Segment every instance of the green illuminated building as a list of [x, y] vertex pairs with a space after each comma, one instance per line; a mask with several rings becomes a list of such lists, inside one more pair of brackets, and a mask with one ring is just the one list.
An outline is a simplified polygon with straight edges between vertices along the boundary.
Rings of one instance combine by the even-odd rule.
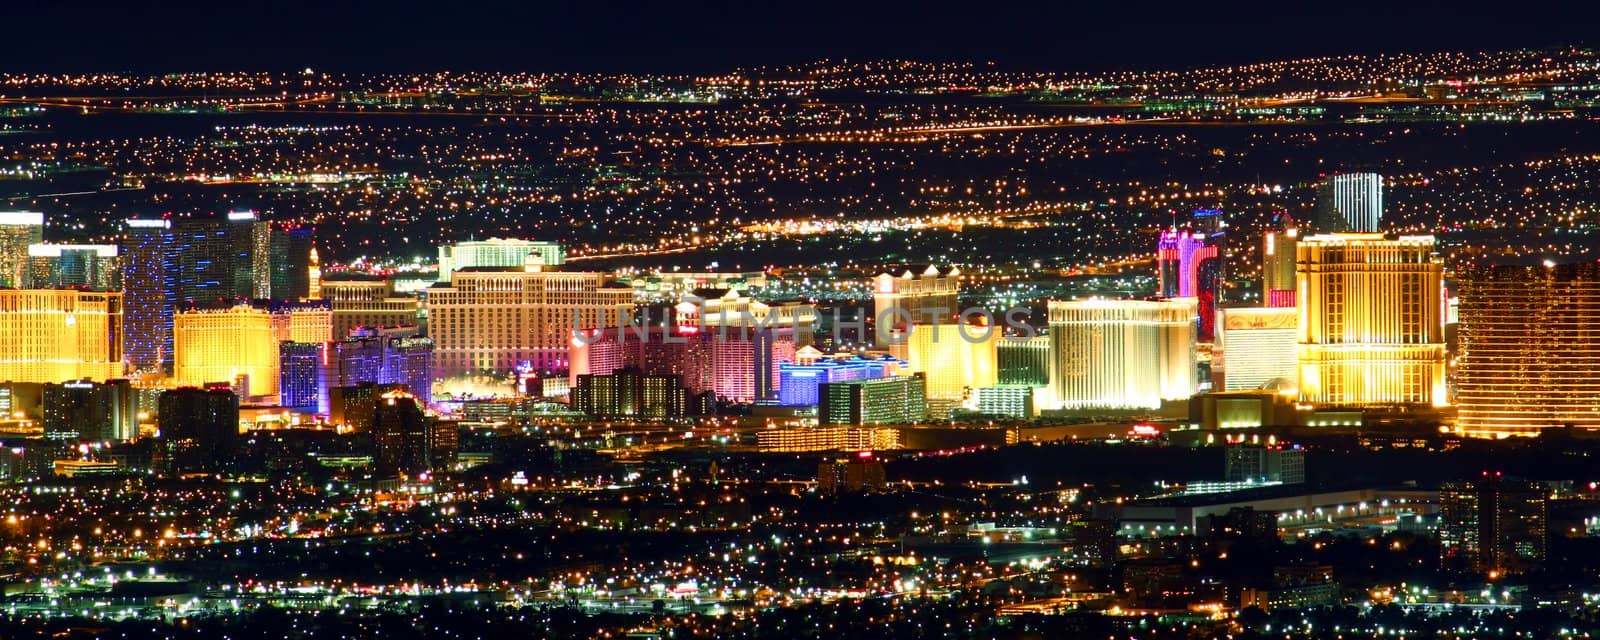
[[915, 423], [925, 420], [927, 415], [926, 380], [921, 372], [912, 375], [826, 383], [820, 385], [818, 417], [820, 425], [841, 425], [866, 426]]

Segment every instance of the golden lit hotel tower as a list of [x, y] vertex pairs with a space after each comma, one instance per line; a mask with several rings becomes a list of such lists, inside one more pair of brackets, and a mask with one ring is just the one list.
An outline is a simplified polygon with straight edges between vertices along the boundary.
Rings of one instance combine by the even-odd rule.
[[1189, 398], [1197, 391], [1195, 354], [1197, 302], [1194, 298], [1177, 298], [1162, 301], [1110, 300], [1051, 301], [1048, 306], [1051, 353], [1048, 409], [1158, 409], [1164, 401]]
[[1600, 428], [1600, 343], [1594, 339], [1600, 332], [1600, 264], [1588, 262], [1575, 264], [1487, 265], [1464, 268], [1459, 279], [1460, 315], [1459, 334], [1460, 352], [1456, 372], [1456, 399], [1459, 429], [1473, 435], [1528, 434], [1569, 424], [1579, 428]]
[[123, 373], [122, 352], [122, 294], [118, 292], [93, 292], [70, 289], [0, 289], [0, 379], [15, 382], [51, 383], [85, 379], [100, 381], [121, 377]]
[[321, 278], [322, 274], [318, 252], [314, 246], [309, 250], [308, 261], [308, 286], [307, 299], [322, 299], [321, 290]]
[[997, 362], [997, 347], [1004, 338], [1000, 327], [981, 325], [962, 325], [957, 323], [919, 324], [913, 326], [909, 334], [895, 332], [889, 351], [897, 358], [905, 360], [909, 372], [925, 374], [926, 380], [926, 397], [934, 408], [935, 417], [945, 417], [957, 402], [966, 398], [971, 390], [995, 385], [998, 381]]
[[185, 386], [202, 386], [208, 383], [232, 383], [241, 397], [276, 396], [279, 387], [280, 342], [327, 342], [331, 335], [331, 310], [325, 301], [291, 303], [287, 302], [239, 301], [235, 303], [191, 304], [174, 314], [174, 377], [177, 384]]
[[1299, 388], [1301, 401], [1321, 407], [1442, 406], [1449, 404], [1445, 389], [1445, 351], [1442, 311], [1442, 262], [1434, 252], [1434, 239], [1430, 236], [1385, 237], [1381, 234], [1331, 234], [1302, 237], [1297, 247], [1297, 309], [1299, 316]]
[[1298, 239], [1298, 231], [1295, 221], [1286, 211], [1275, 212], [1263, 240], [1262, 265], [1262, 306], [1275, 308], [1294, 307], [1296, 287], [1296, 258]]
[[428, 288], [425, 301], [430, 335], [435, 341], [434, 372], [440, 378], [475, 373], [506, 373], [521, 369], [536, 371], [565, 370], [575, 330], [618, 326], [619, 317], [633, 317], [633, 288], [615, 285], [603, 273], [547, 271], [534, 255], [523, 268], [474, 267], [452, 270], [449, 284]]

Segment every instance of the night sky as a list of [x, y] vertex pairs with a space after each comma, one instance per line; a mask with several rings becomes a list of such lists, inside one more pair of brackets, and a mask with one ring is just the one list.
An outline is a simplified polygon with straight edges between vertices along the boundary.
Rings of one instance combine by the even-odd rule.
[[1385, 51], [1478, 50], [1588, 43], [1600, 38], [1600, 9], [1591, 2], [1503, 2], [1492, 4], [1449, 2], [1295, 1], [1235, 3], [1118, 1], [1017, 3], [1008, 0], [896, 2], [822, 0], [815, 2], [543, 2], [416, 0], [313, 2], [308, 0], [116, 3], [37, 0], [9, 3], [0, 13], [0, 71], [110, 71], [287, 70], [308, 67], [352, 71], [400, 71], [438, 69], [710, 72], [745, 65], [810, 61], [825, 57], [994, 61], [1012, 68], [1072, 69], [1159, 65], [1167, 67], [1321, 54]]

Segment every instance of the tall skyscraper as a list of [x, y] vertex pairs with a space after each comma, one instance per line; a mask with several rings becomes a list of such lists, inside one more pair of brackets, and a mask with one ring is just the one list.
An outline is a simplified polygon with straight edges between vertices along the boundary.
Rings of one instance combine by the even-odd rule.
[[864, 426], [911, 424], [926, 420], [927, 403], [925, 378], [920, 372], [909, 375], [824, 383], [819, 389], [818, 421], [820, 425], [841, 425]]
[[796, 351], [792, 328], [754, 329], [743, 330], [731, 328], [705, 329], [698, 326], [651, 326], [584, 330], [582, 339], [571, 340], [569, 348], [569, 383], [575, 386], [581, 374], [607, 374], [626, 368], [637, 368], [645, 373], [677, 376], [691, 395], [713, 392], [718, 400], [733, 403], [749, 403], [774, 397], [779, 387], [779, 363], [792, 360]]
[[429, 452], [430, 421], [412, 395], [401, 391], [388, 391], [380, 397], [374, 412], [370, 434], [372, 440], [374, 465], [379, 474], [416, 476], [430, 470]]
[[1002, 337], [996, 347], [997, 371], [997, 384], [1004, 385], [1043, 388], [1049, 384], [1049, 378], [1051, 351], [1049, 333], [1042, 333], [1027, 339], [1016, 337]]
[[[268, 287], [263, 297], [290, 301], [310, 298], [310, 260], [315, 248], [312, 228], [295, 224], [279, 222], [258, 223], [265, 225], [269, 240], [267, 257]], [[258, 271], [263, 267], [258, 253], [254, 261], [254, 268]]]
[[321, 283], [322, 274], [319, 254], [314, 246], [310, 248], [308, 260], [308, 279], [307, 298], [312, 299], [322, 299]]
[[1442, 261], [1434, 252], [1433, 236], [1386, 237], [1380, 234], [1332, 234], [1303, 237], [1297, 247], [1297, 309], [1299, 316], [1298, 386], [1302, 402], [1324, 407], [1356, 408], [1374, 406], [1446, 406], [1449, 400], [1445, 389], [1445, 349], [1443, 329]]
[[1196, 309], [1193, 299], [1179, 299], [1162, 301], [1108, 300], [1051, 301], [1048, 306], [1049, 335], [1052, 352], [1049, 409], [1157, 409], [1166, 401], [1187, 398], [1196, 393]]
[[431, 380], [432, 340], [409, 333], [381, 333], [376, 330], [361, 330], [355, 336], [328, 342], [283, 342], [279, 343], [280, 365], [280, 406], [311, 411], [323, 415], [330, 414], [331, 389], [370, 383], [381, 385], [402, 385], [422, 404], [431, 402]]
[[26, 288], [29, 279], [30, 265], [28, 254], [28, 247], [43, 242], [44, 215], [39, 212], [17, 211], [0, 211], [0, 287], [13, 288]]
[[333, 314], [333, 336], [338, 337], [348, 336], [352, 330], [361, 327], [386, 327], [419, 326], [421, 303], [416, 296], [396, 295], [393, 282], [379, 276], [341, 274], [336, 277], [320, 279], [320, 295], [312, 297], [329, 300]]
[[1383, 179], [1379, 174], [1367, 172], [1337, 174], [1326, 178], [1319, 184], [1317, 230], [1321, 233], [1379, 233], [1383, 210]]
[[896, 333], [889, 350], [891, 355], [906, 360], [909, 372], [922, 372], [926, 378], [928, 399], [945, 410], [932, 412], [936, 418], [947, 417], [948, 408], [957, 401], [965, 398], [972, 389], [991, 386], [997, 383], [997, 346], [1003, 339], [998, 328], [987, 326], [966, 327], [951, 323], [912, 325], [909, 335]]
[[174, 331], [175, 353], [174, 376], [179, 384], [201, 386], [210, 383], [231, 383], [243, 397], [271, 396], [279, 394], [280, 372], [279, 342], [327, 342], [331, 335], [331, 312], [325, 301], [297, 302], [236, 301], [205, 304], [187, 304], [175, 314]]
[[276, 394], [278, 382], [278, 350], [270, 314], [261, 306], [242, 302], [234, 303], [188, 304], [176, 311], [173, 331], [175, 346], [174, 378], [180, 384], [199, 387], [209, 383], [226, 383], [232, 385], [241, 396], [248, 397]]
[[1280, 211], [1274, 213], [1271, 223], [1263, 239], [1262, 266], [1262, 305], [1268, 307], [1294, 307], [1296, 286], [1296, 249], [1299, 231], [1294, 220], [1288, 213]]
[[1184, 229], [1173, 228], [1163, 232], [1158, 241], [1158, 295], [1165, 298], [1195, 298], [1197, 311], [1197, 341], [1210, 343], [1214, 340], [1216, 307], [1224, 300], [1224, 226], [1221, 211], [1214, 209], [1199, 209], [1194, 214], [1194, 228]]
[[177, 298], [181, 301], [201, 302], [235, 298], [296, 300], [307, 297], [309, 290], [309, 262], [312, 239], [310, 229], [262, 220], [254, 211], [234, 211], [220, 218], [194, 218], [178, 220], [173, 226], [172, 256]]
[[1600, 334], [1600, 264], [1593, 262], [1566, 264], [1547, 263], [1530, 265], [1478, 265], [1462, 269], [1458, 277], [1459, 311], [1458, 337], [1460, 354], [1456, 370], [1456, 396], [1459, 429], [1475, 435], [1534, 434], [1541, 430], [1571, 425], [1582, 428], [1600, 428], [1600, 398], [1595, 384], [1600, 378], [1600, 346], [1593, 337]]
[[0, 289], [0, 380], [41, 383], [120, 378], [123, 374], [122, 293], [84, 291], [69, 289]]
[[687, 394], [679, 378], [673, 375], [643, 373], [639, 369], [627, 368], [604, 374], [585, 374], [579, 376], [571, 391], [571, 408], [592, 417], [609, 418], [640, 418], [667, 419], [684, 417], [688, 405]]
[[1223, 381], [1222, 388], [1228, 391], [1257, 389], [1274, 380], [1283, 379], [1293, 385], [1297, 377], [1298, 313], [1295, 308], [1247, 307], [1230, 307], [1219, 310], [1220, 329], [1212, 363], [1214, 374], [1220, 373]]
[[1541, 483], [1506, 480], [1499, 475], [1486, 473], [1483, 478], [1472, 481], [1444, 483], [1440, 490], [1439, 536], [1441, 548], [1441, 566], [1448, 571], [1464, 571], [1497, 576], [1529, 572], [1543, 567], [1547, 555], [1548, 533], [1547, 503], [1549, 492]]
[[568, 353], [577, 329], [616, 326], [620, 317], [633, 317], [633, 289], [613, 284], [604, 273], [547, 271], [536, 265], [516, 269], [478, 268], [453, 271], [448, 285], [436, 285], [428, 290], [425, 303], [429, 320], [429, 333], [435, 342], [435, 376], [448, 377], [477, 372], [552, 371], [568, 369]]
[[44, 384], [42, 390], [43, 426], [46, 439], [56, 440], [105, 442], [131, 440], [137, 437], [137, 401], [135, 391], [127, 380], [113, 380], [101, 382], [81, 380], [54, 384]]
[[565, 263], [565, 250], [563, 245], [553, 242], [493, 238], [486, 240], [460, 242], [439, 247], [439, 282], [450, 282], [452, 273], [459, 270], [477, 268], [521, 268], [531, 263], [550, 268], [558, 267]]
[[216, 468], [217, 463], [225, 459], [234, 452], [240, 437], [239, 397], [229, 390], [222, 388], [205, 389], [186, 387], [165, 391], [158, 398], [158, 434], [162, 441], [171, 467], [178, 472]]
[[119, 291], [123, 290], [118, 247], [114, 245], [57, 244], [41, 243], [28, 246], [30, 270], [27, 288], [52, 288], [77, 287], [100, 291]]
[[904, 330], [908, 323], [933, 323], [948, 324], [953, 323], [959, 311], [960, 271], [953, 267], [942, 271], [936, 266], [930, 265], [923, 268], [909, 267], [894, 273], [888, 272], [877, 275], [873, 280], [874, 300], [873, 320], [876, 324], [880, 345], [892, 331]]
[[1158, 240], [1158, 295], [1169, 298], [1178, 297], [1194, 297], [1196, 279], [1190, 267], [1195, 261], [1194, 254], [1204, 246], [1204, 235], [1185, 229], [1174, 227], [1162, 232]]
[[125, 296], [125, 330], [126, 356], [130, 369], [137, 372], [155, 372], [170, 367], [173, 355], [172, 326], [176, 297], [176, 282], [173, 268], [171, 221], [166, 219], [130, 219], [125, 221], [120, 247], [123, 274], [122, 280]]

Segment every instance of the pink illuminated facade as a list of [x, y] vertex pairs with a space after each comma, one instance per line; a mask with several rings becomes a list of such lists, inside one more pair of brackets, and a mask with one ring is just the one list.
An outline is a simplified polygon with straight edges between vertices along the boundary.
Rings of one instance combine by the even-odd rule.
[[1204, 233], [1192, 230], [1172, 228], [1162, 232], [1158, 244], [1158, 295], [1163, 298], [1193, 298], [1197, 300], [1198, 322], [1198, 339], [1202, 342], [1212, 342], [1215, 336], [1215, 316], [1221, 290], [1222, 268], [1221, 233], [1209, 237]]
[[647, 373], [679, 376], [686, 390], [693, 394], [712, 392], [722, 402], [747, 403], [774, 397], [778, 388], [779, 362], [793, 362], [796, 347], [792, 332], [771, 329], [742, 331], [733, 327], [722, 330], [680, 325], [668, 328], [660, 326], [594, 329], [588, 330], [583, 339], [574, 339], [569, 353], [571, 378], [586, 374], [608, 374], [623, 368], [636, 368]]

